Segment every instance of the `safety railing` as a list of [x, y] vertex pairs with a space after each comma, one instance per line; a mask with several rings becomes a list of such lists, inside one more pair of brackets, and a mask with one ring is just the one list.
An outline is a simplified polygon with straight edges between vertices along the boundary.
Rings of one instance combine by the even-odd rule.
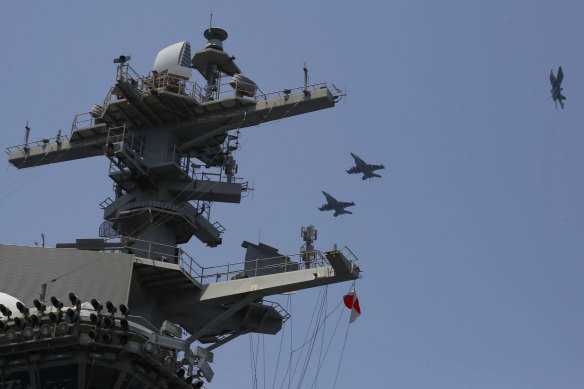
[[121, 63], [117, 68], [116, 76], [116, 80], [128, 81], [133, 82], [139, 82], [137, 81], [141, 79], [141, 76], [127, 63]]
[[[330, 265], [325, 253], [319, 250], [289, 255], [283, 255], [266, 258], [260, 258], [253, 260], [247, 260], [212, 266], [202, 266], [190, 255], [178, 247], [152, 242], [124, 236], [114, 238], [119, 239], [125, 251], [131, 250], [137, 257], [151, 259], [158, 257], [165, 257], [167, 262], [177, 263], [189, 276], [203, 284], [207, 283], [234, 280], [269, 274], [273, 274], [306, 269], [325, 267]], [[340, 250], [332, 250], [341, 252], [352, 265], [359, 260], [346, 245]], [[169, 255], [168, 252], [175, 252], [175, 255]], [[113, 249], [119, 252], [120, 249]]]
[[5, 153], [9, 154], [16, 151], [21, 151], [30, 149], [32, 147], [43, 147], [49, 144], [54, 142], [53, 141], [57, 143], [68, 140], [70, 138], [66, 135], [62, 135], [57, 137], [49, 138], [45, 138], [40, 140], [34, 141], [29, 142], [24, 144], [14, 146], [10, 146], [6, 148]]
[[269, 306], [275, 309], [282, 317], [282, 324], [283, 324], [290, 318], [290, 314], [278, 303], [273, 301], [263, 300], [262, 303], [264, 305]]
[[143, 144], [142, 140], [124, 126], [120, 126], [116, 127], [109, 128], [106, 140], [106, 145], [108, 145], [119, 142], [124, 142], [127, 147], [141, 157], [143, 148]]
[[94, 125], [95, 125], [95, 117], [91, 115], [91, 111], [90, 111], [82, 113], [76, 114], [73, 120], [71, 128], [71, 133], [76, 130], [80, 128], [88, 127]]
[[165, 91], [181, 95], [188, 96], [198, 101], [202, 101], [203, 97], [203, 88], [196, 83], [177, 76], [175, 76], [166, 72], [160, 73], [149, 73], [147, 76], [140, 78], [140, 90], [153, 92]]
[[[99, 203], [100, 208], [103, 209], [107, 208], [108, 206], [114, 202], [114, 200], [110, 198], [112, 197], [107, 197], [106, 199]], [[110, 169], [111, 171], [111, 168]]]
[[[279, 273], [313, 268], [329, 266], [328, 260], [323, 252], [316, 250], [315, 251], [302, 253], [291, 255], [284, 255], [247, 261], [243, 261], [221, 265], [214, 266], [202, 267], [199, 279], [201, 283], [208, 282], [217, 282], [252, 277], [262, 275]], [[357, 258], [346, 246], [339, 251], [352, 263], [357, 262]], [[307, 258], [312, 258], [309, 260], [304, 260]]]
[[[321, 82], [293, 88], [264, 93], [255, 85], [249, 85], [240, 81], [234, 84], [232, 81], [224, 82], [209, 86], [202, 86], [190, 80], [164, 72], [152, 72], [145, 76], [140, 76], [129, 64], [125, 63], [118, 67], [116, 79], [132, 85], [138, 92], [143, 93], [155, 94], [162, 91], [173, 93], [193, 98], [198, 104], [241, 94], [241, 86], [257, 90], [252, 97], [245, 95], [255, 101], [278, 97], [284, 97], [304, 91], [313, 91], [324, 88], [331, 89], [336, 101], [347, 94], [334, 85]], [[95, 124], [95, 119], [102, 115], [91, 111], [75, 115], [72, 126], [72, 130]], [[117, 86], [113, 86], [108, 92], [101, 107], [107, 107], [115, 97], [119, 97], [120, 92]], [[234, 85], [239, 89], [234, 89]]]

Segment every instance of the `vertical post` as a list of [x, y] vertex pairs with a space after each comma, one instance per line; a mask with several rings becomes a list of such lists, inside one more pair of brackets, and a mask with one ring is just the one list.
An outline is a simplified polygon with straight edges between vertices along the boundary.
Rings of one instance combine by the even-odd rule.
[[41, 291], [40, 298], [41, 302], [45, 302], [46, 295], [47, 283], [43, 283], [41, 286]]
[[304, 68], [303, 66], [304, 76], [304, 91], [303, 91], [306, 97], [308, 94], [307, 88], [308, 80], [308, 70], [306, 67], [306, 62], [304, 62]]
[[28, 149], [28, 143], [29, 139], [30, 129], [28, 125], [28, 121], [27, 120], [25, 127], [24, 149]]

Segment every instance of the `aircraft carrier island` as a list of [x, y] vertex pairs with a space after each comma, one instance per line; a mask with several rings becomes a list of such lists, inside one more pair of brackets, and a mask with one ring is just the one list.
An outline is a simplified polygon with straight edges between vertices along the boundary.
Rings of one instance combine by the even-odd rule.
[[[76, 115], [69, 134], [57, 132], [55, 137], [30, 142], [27, 125], [24, 144], [6, 149], [11, 166], [22, 169], [104, 155], [110, 161], [109, 176], [114, 181], [114, 195], [100, 203], [105, 216], [96, 239], [72, 239], [53, 248], [0, 245], [0, 388], [193, 388], [212, 387], [214, 350], [245, 333], [277, 334], [289, 316], [282, 306], [266, 299], [273, 295], [357, 279], [360, 273], [355, 257], [347, 247], [325, 251], [314, 250], [312, 243], [313, 226], [303, 229], [304, 249], [296, 255], [283, 255], [268, 245], [244, 242], [246, 257], [237, 263], [204, 265], [197, 262], [179, 247], [194, 237], [211, 248], [222, 244], [223, 225], [210, 219], [210, 210], [214, 202], [237, 203], [251, 189], [246, 181], [237, 176], [237, 163], [232, 154], [238, 147], [240, 129], [335, 106], [344, 93], [331, 84], [308, 84], [271, 93], [263, 93], [256, 83], [243, 75], [234, 58], [222, 49], [228, 32], [214, 26], [205, 30], [206, 46], [191, 55], [191, 44], [185, 40], [160, 50], [149, 75], [140, 77], [130, 66], [130, 55], [115, 58], [116, 80], [101, 104], [95, 104], [88, 112]], [[190, 80], [194, 68], [204, 80], [201, 84]]]

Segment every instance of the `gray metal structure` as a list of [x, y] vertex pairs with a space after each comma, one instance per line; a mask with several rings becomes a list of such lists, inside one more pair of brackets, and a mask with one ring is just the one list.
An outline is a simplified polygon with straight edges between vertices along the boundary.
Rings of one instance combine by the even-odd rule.
[[[267, 296], [356, 279], [361, 273], [349, 248], [320, 252], [309, 243], [300, 255], [283, 255], [269, 245], [244, 243], [248, 250], [244, 261], [219, 265], [202, 266], [179, 247], [193, 236], [212, 248], [222, 243], [222, 225], [209, 219], [213, 202], [239, 203], [243, 194], [250, 189], [245, 181], [236, 177], [237, 165], [231, 153], [237, 148], [239, 129], [335, 106], [342, 93], [332, 85], [316, 84], [265, 94], [244, 75], [222, 47], [228, 33], [218, 28], [206, 29], [207, 47], [194, 53], [191, 64], [205, 79], [204, 87], [190, 81], [184, 59], [190, 57], [190, 44], [183, 42], [169, 47], [165, 53], [180, 50], [177, 63], [167, 70], [159, 67], [147, 76], [138, 76], [128, 64], [129, 56], [117, 57], [116, 78], [103, 103], [75, 117], [70, 134], [30, 143], [28, 125], [24, 144], [8, 148], [9, 162], [18, 169], [103, 155], [110, 160], [109, 176], [114, 182], [114, 197], [103, 201], [104, 220], [99, 239], [81, 239], [52, 248], [0, 245], [0, 291], [21, 300], [19, 311], [0, 305], [0, 388], [58, 387], [63, 388], [200, 388], [212, 379], [212, 350], [247, 332], [276, 334], [289, 315], [279, 304], [266, 301]], [[224, 76], [232, 77], [227, 84], [220, 83]]]
[[355, 166], [354, 166], [347, 170], [347, 174], [358, 174], [363, 173], [362, 180], [366, 180], [368, 178], [376, 177], [381, 178], [381, 175], [372, 172], [376, 171], [374, 170], [384, 169], [384, 165], [378, 165], [368, 164], [359, 157], [353, 153], [350, 153], [353, 158], [355, 162]]

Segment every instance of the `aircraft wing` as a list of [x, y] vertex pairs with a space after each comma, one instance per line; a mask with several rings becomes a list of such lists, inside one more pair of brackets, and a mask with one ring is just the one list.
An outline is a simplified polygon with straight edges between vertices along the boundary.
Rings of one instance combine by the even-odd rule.
[[351, 174], [360, 173], [361, 171], [358, 166], [355, 166], [351, 167], [348, 171], [347, 169], [347, 173]]
[[556, 81], [556, 77], [554, 76], [553, 69], [552, 69], [550, 73], [550, 82], [552, 86], [554, 86]]
[[336, 199], [332, 196], [329, 194], [323, 191], [322, 192], [325, 197], [328, 204], [326, 205], [330, 206], [334, 205], [338, 203]]
[[363, 167], [367, 165], [361, 158], [356, 155], [352, 153], [350, 153], [351, 155], [354, 159], [357, 166], [358, 167]]
[[562, 81], [564, 76], [563, 71], [561, 65], [558, 70], [558, 74], [556, 80], [556, 81], [559, 87]]
[[356, 204], [353, 202], [338, 202], [337, 206], [340, 208], [345, 208], [350, 206], [354, 206]]
[[329, 205], [331, 204], [325, 204], [321, 206], [318, 209], [321, 211], [329, 211], [335, 209]]

